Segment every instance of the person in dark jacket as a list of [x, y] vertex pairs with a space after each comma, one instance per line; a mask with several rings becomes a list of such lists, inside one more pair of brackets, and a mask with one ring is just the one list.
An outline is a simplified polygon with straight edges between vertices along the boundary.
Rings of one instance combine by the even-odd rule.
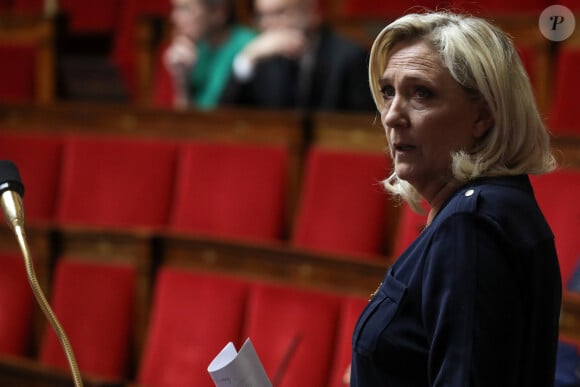
[[390, 24], [377, 36], [371, 50], [369, 73], [370, 87], [381, 116], [393, 162], [394, 173], [384, 182], [385, 189], [419, 209], [423, 200], [428, 206], [428, 225], [390, 268], [357, 322], [353, 335], [353, 350], [350, 382], [353, 387], [398, 387], [553, 386], [562, 285], [553, 235], [536, 201], [528, 175], [549, 172], [557, 166], [550, 150], [549, 137], [536, 107], [530, 83], [513, 44], [502, 31], [482, 19], [445, 12], [405, 15]]
[[235, 55], [255, 36], [255, 32], [237, 23], [234, 14], [234, 0], [172, 0], [171, 20], [173, 27], [173, 35], [169, 44], [164, 48], [162, 65], [156, 75], [153, 97], [156, 106], [172, 106], [176, 108], [195, 107], [201, 109], [211, 109], [216, 107], [230, 75]]
[[270, 108], [287, 109], [297, 108], [309, 110], [360, 110], [369, 111], [374, 110], [374, 102], [366, 84], [368, 64], [368, 50], [357, 43], [339, 35], [322, 22], [322, 13], [315, 0], [255, 0], [255, 10], [259, 35], [237, 55], [234, 61], [232, 76], [222, 95], [221, 101], [222, 105], [241, 105]]

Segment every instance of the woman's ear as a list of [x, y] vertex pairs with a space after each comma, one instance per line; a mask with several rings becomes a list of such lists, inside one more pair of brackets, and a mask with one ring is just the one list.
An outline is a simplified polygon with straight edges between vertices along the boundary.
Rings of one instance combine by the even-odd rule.
[[473, 134], [474, 138], [478, 139], [484, 136], [495, 124], [495, 120], [487, 103], [485, 100], [481, 99], [480, 105], [479, 114], [474, 124], [474, 129]]

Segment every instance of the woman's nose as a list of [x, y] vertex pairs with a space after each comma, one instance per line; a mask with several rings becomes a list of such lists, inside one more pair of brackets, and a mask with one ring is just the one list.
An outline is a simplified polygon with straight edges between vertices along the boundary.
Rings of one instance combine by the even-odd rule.
[[394, 128], [403, 127], [407, 126], [409, 122], [407, 113], [406, 109], [407, 103], [400, 97], [396, 95], [389, 102], [384, 105], [382, 113], [383, 117], [383, 125], [387, 128]]

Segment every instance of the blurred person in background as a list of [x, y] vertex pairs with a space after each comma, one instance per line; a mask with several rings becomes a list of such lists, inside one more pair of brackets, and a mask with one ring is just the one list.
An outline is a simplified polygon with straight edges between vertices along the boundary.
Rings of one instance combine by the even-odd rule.
[[172, 105], [179, 108], [191, 106], [206, 109], [215, 107], [229, 78], [235, 56], [256, 35], [251, 29], [236, 24], [234, 0], [172, 0], [171, 20], [173, 25], [173, 34], [171, 42], [163, 54], [162, 61], [166, 79], [158, 79], [153, 95], [155, 105]]
[[223, 94], [221, 102], [227, 105], [246, 105], [270, 108], [300, 108], [310, 110], [363, 110], [372, 111], [374, 107], [371, 95], [366, 84], [368, 57], [368, 50], [354, 42], [338, 35], [330, 28], [323, 23], [322, 12], [316, 0], [255, 0], [254, 4], [258, 36], [241, 51], [236, 57], [231, 79]]

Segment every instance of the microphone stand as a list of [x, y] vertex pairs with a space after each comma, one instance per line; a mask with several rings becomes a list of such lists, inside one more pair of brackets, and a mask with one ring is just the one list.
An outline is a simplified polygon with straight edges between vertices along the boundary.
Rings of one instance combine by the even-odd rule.
[[76, 387], [82, 387], [83, 383], [81, 378], [80, 373], [72, 348], [63, 328], [60, 324], [45, 297], [36, 277], [23, 225], [23, 215], [22, 201], [19, 195], [12, 191], [5, 191], [2, 195], [1, 206], [10, 227], [15, 234], [24, 258], [27, 276], [34, 295], [39, 305], [55, 332], [61, 344], [70, 367], [74, 383]]

